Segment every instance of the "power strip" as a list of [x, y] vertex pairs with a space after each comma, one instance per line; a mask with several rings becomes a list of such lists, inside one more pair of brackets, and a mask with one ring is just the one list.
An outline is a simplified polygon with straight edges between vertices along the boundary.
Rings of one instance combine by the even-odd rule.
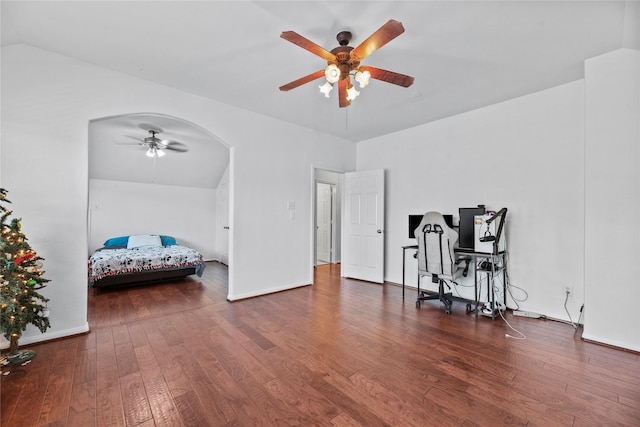
[[543, 317], [543, 316], [537, 313], [536, 313], [525, 311], [514, 310], [513, 313], [514, 316], [524, 317], [533, 318], [539, 318]]

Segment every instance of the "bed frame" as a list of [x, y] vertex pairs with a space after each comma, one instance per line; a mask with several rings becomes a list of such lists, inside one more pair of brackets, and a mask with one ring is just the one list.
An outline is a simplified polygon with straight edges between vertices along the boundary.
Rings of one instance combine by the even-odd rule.
[[124, 286], [127, 285], [137, 285], [153, 283], [172, 280], [182, 280], [191, 275], [196, 274], [196, 267], [186, 267], [186, 268], [167, 270], [163, 270], [145, 271], [104, 277], [92, 283], [92, 287]]

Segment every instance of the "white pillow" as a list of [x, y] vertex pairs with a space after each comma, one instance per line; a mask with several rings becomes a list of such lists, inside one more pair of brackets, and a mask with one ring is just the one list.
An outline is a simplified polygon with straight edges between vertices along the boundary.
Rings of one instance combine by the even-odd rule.
[[162, 246], [161, 238], [157, 235], [132, 235], [134, 236], [129, 236], [128, 240], [127, 249], [133, 249], [143, 247], [153, 247]]

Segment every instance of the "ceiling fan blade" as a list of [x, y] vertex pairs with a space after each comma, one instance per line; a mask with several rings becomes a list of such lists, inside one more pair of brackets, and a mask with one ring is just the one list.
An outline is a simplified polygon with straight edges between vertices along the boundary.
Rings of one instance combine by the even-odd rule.
[[380, 48], [404, 32], [404, 28], [401, 22], [391, 19], [360, 44], [351, 51], [351, 56], [356, 56], [360, 59], [364, 59], [376, 50]]
[[143, 141], [140, 138], [128, 135], [125, 135], [122, 137], [131, 139], [131, 141], [115, 141], [114, 143], [118, 145], [145, 145]]
[[310, 82], [319, 78], [324, 77], [326, 71], [320, 70], [313, 73], [303, 77], [284, 85], [279, 88], [282, 91], [287, 91], [293, 89], [306, 83]]
[[163, 141], [163, 145], [162, 149], [173, 150], [171, 151], [181, 152], [185, 152], [189, 151], [188, 147], [184, 144], [176, 141]]
[[369, 66], [363, 66], [358, 69], [361, 71], [369, 71], [373, 79], [379, 80], [404, 87], [410, 87], [414, 82], [414, 77], [378, 68]]
[[349, 79], [342, 79], [338, 81], [338, 85], [339, 107], [341, 108], [348, 107], [351, 103], [351, 101], [347, 99], [348, 94], [347, 93], [347, 87], [349, 83]]
[[328, 61], [332, 61], [335, 60], [335, 55], [315, 43], [300, 35], [293, 31], [285, 31], [281, 33], [281, 38], [282, 38], [292, 43], [297, 45], [310, 52]]

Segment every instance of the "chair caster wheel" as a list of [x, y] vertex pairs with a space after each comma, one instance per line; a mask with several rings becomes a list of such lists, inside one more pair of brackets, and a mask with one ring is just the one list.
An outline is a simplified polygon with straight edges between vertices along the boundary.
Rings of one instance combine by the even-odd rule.
[[469, 302], [466, 306], [466, 313], [468, 314], [472, 312], [472, 307], [470, 303]]
[[448, 308], [446, 310], [445, 308], [445, 313], [447, 314], [451, 314], [451, 310], [452, 309]]
[[416, 301], [416, 307], [420, 307], [420, 301], [418, 301], [420, 300]]

